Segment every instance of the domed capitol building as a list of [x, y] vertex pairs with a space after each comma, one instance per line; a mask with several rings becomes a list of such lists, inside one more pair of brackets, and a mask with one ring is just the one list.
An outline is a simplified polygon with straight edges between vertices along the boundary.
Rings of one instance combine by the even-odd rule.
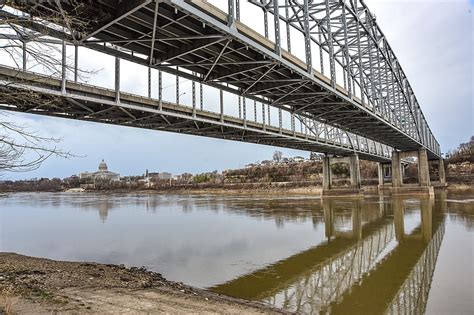
[[100, 180], [119, 181], [120, 179], [120, 174], [113, 172], [109, 171], [107, 165], [103, 159], [98, 166], [98, 171], [93, 173], [85, 172], [79, 174], [79, 178], [82, 179]]

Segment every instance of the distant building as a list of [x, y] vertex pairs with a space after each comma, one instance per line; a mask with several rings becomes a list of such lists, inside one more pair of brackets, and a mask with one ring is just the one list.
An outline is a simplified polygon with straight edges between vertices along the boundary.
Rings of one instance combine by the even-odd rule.
[[183, 182], [186, 183], [190, 182], [192, 180], [193, 176], [191, 173], [184, 173], [180, 175], [178, 175], [175, 177], [176, 181], [183, 183]]
[[147, 177], [160, 180], [169, 180], [173, 178], [173, 175], [170, 173], [166, 172], [163, 172], [159, 173], [148, 173], [148, 175]]
[[306, 160], [305, 158], [300, 156], [296, 156], [295, 158], [294, 156], [292, 160], [295, 162], [297, 162], [297, 163], [306, 161]]
[[119, 181], [120, 179], [120, 174], [113, 172], [109, 171], [107, 165], [104, 160], [102, 160], [98, 167], [98, 171], [93, 173], [85, 172], [79, 174], [79, 178], [82, 180], [100, 180]]
[[324, 156], [324, 154], [317, 153], [315, 152], [311, 152], [310, 155], [310, 160], [313, 161], [322, 161]]

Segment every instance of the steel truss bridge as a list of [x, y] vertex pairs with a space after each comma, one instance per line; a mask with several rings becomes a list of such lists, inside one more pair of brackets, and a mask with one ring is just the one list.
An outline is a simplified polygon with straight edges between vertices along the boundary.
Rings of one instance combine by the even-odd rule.
[[[70, 2], [55, 1], [41, 2], [8, 2], [24, 13], [1, 9], [0, 18], [15, 26], [16, 33], [0, 34], [0, 39], [23, 42], [25, 61], [29, 42], [62, 44], [61, 74], [46, 78], [27, 72], [26, 62], [14, 74], [10, 68], [2, 67], [0, 88], [7, 92], [32, 91], [35, 95], [30, 103], [18, 100], [2, 92], [1, 109], [199, 135], [343, 155], [357, 153], [369, 160], [388, 161], [393, 150], [409, 151], [426, 148], [430, 159], [440, 158], [440, 147], [431, 131], [399, 62], [372, 14], [362, 0], [341, 1], [282, 0], [216, 1], [217, 7], [204, 0], [136, 0], [124, 2], [113, 0], [86, 1], [77, 0]], [[115, 57], [115, 90], [109, 90], [80, 83], [78, 77], [78, 47], [86, 47]], [[120, 59], [148, 67], [148, 98], [123, 93], [120, 86]], [[203, 97], [203, 86], [219, 89], [219, 110], [216, 114], [202, 109], [207, 101]], [[171, 101], [163, 99], [162, 73], [176, 75], [176, 99]], [[192, 81], [192, 104], [186, 107], [180, 101], [180, 78]], [[263, 34], [244, 24], [244, 15], [263, 17]], [[66, 60], [66, 45], [75, 46], [74, 66], [69, 67]], [[152, 98], [152, 72], [158, 72], [158, 98]], [[238, 116], [225, 115], [224, 107], [238, 109]], [[62, 22], [49, 23], [49, 17], [58, 17]], [[289, 117], [289, 124], [283, 124], [284, 117]], [[229, 95], [234, 97], [230, 102], [224, 99]], [[67, 79], [72, 71], [75, 80]], [[247, 119], [253, 108], [253, 119]], [[302, 61], [297, 55], [302, 52]]]
[[[299, 313], [324, 313], [328, 312], [343, 313], [346, 309], [357, 310], [361, 313], [422, 314], [425, 309], [438, 253], [444, 236], [444, 226], [439, 215], [432, 221], [432, 206], [423, 201], [419, 210], [422, 223], [408, 235], [397, 235], [396, 230], [403, 230], [403, 208], [411, 207], [400, 202], [392, 204], [389, 210], [382, 200], [379, 209], [357, 207], [357, 202], [352, 202], [352, 232], [338, 233], [334, 225], [334, 206], [330, 203], [323, 204], [326, 235], [331, 236], [327, 242], [252, 273], [216, 286], [210, 289], [219, 293], [230, 294], [237, 292], [245, 292], [244, 298], [261, 301]], [[360, 305], [363, 296], [377, 296], [372, 306]], [[395, 274], [398, 280], [392, 284], [384, 283], [386, 279]], [[401, 221], [390, 219], [393, 214], [402, 216]], [[429, 231], [429, 238], [422, 236]], [[371, 307], [375, 307], [376, 313]]]

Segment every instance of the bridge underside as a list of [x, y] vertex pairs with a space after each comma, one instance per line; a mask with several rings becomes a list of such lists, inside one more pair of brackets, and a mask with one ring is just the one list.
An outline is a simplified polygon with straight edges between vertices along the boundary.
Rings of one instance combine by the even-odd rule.
[[[225, 90], [284, 109], [302, 117], [306, 117], [342, 129], [403, 151], [412, 151], [424, 146], [411, 118], [399, 118], [392, 113], [356, 97], [346, 88], [333, 83], [331, 79], [312, 68], [308, 70], [307, 64], [283, 49], [276, 55], [277, 48], [274, 43], [238, 21], [229, 24], [229, 15], [204, 1], [128, 1], [126, 5], [117, 0], [102, 0], [93, 2], [81, 1], [80, 8], [64, 3], [61, 9], [68, 14], [86, 20], [93, 16], [97, 18], [77, 33], [85, 35], [79, 41], [81, 45], [147, 66]], [[220, 126], [221, 132], [226, 138], [277, 145], [278, 141], [265, 139], [253, 140], [251, 135], [242, 135], [243, 131], [227, 130]], [[439, 157], [437, 150], [428, 147], [428, 157], [435, 159]], [[198, 128], [173, 128], [191, 133], [202, 134]], [[55, 3], [40, 5], [48, 9], [59, 10]], [[72, 35], [61, 34], [70, 42], [78, 42]], [[308, 147], [297, 145], [298, 150]], [[37, 10], [37, 6], [26, 7]], [[215, 134], [205, 132], [211, 137]]]
[[0, 67], [0, 89], [6, 89], [6, 93], [0, 93], [0, 109], [50, 116], [155, 130], [202, 136], [267, 145], [317, 152], [325, 152], [336, 155], [347, 155], [356, 152], [364, 159], [380, 162], [389, 162], [390, 158], [387, 152], [371, 150], [367, 147], [354, 150], [352, 146], [321, 138], [314, 134], [302, 133], [235, 117], [188, 107], [145, 97], [120, 92], [120, 101], [117, 103], [115, 91], [99, 87], [71, 82], [67, 82], [65, 93], [61, 89], [61, 80], [33, 73], [19, 72], [15, 69]]

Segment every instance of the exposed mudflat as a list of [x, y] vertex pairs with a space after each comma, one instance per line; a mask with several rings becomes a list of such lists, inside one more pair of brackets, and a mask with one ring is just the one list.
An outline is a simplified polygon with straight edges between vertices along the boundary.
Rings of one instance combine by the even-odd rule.
[[48, 314], [55, 313], [66, 314], [89, 313], [111, 314], [124, 313], [192, 313], [263, 314], [284, 313], [280, 310], [271, 308], [263, 304], [224, 296], [166, 280], [160, 274], [148, 271], [142, 268], [127, 268], [122, 266], [93, 263], [69, 262], [56, 261], [40, 258], [36, 258], [10, 253], [0, 253], [0, 314]]

